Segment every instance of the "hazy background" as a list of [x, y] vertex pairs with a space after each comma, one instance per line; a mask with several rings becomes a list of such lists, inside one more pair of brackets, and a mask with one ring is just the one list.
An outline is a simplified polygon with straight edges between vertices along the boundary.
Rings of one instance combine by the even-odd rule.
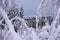
[[37, 9], [40, 3], [40, 0], [16, 0], [16, 2], [20, 8], [23, 3], [24, 11], [24, 17], [34, 17], [36, 15]]
[[[16, 0], [16, 2], [19, 8], [22, 6], [23, 3], [24, 13], [24, 15], [25, 19], [27, 17], [35, 17], [36, 16], [38, 7], [41, 1], [42, 0]], [[53, 9], [54, 7], [50, 5], [49, 4], [48, 9], [46, 15], [47, 16], [53, 16], [54, 14], [53, 13]], [[43, 13], [43, 15], [44, 15], [44, 14]]]

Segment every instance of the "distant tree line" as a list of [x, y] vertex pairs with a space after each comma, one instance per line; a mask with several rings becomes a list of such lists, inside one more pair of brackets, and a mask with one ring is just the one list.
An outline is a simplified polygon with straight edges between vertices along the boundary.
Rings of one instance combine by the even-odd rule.
[[[46, 24], [46, 19], [47, 21], [50, 26], [53, 20], [53, 17], [49, 16], [48, 17], [44, 18], [46, 17], [42, 17], [41, 20], [39, 17], [38, 26], [38, 27], [42, 28], [45, 24], [46, 26], [45, 22]], [[36, 19], [37, 18], [33, 17], [29, 19], [24, 19], [27, 21], [27, 25], [30, 27], [36, 28]]]

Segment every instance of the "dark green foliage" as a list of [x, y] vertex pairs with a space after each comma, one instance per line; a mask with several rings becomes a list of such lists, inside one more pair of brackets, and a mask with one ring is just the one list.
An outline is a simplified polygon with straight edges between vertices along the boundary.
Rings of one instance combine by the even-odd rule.
[[17, 32], [17, 29], [19, 29], [21, 24], [21, 21], [19, 19], [15, 19], [11, 21], [13, 22], [12, 23], [14, 26], [15, 31]]
[[21, 7], [19, 15], [22, 19], [24, 15], [24, 12], [23, 7]]
[[0, 16], [0, 20], [4, 19], [2, 18], [4, 17]]
[[38, 24], [38, 25], [41, 29], [42, 27], [43, 26], [45, 25], [45, 21], [44, 20], [40, 20]]
[[47, 20], [51, 26], [52, 20], [53, 22], [53, 17], [49, 16], [48, 18], [47, 16]]
[[14, 27], [15, 32], [17, 32], [17, 28]]
[[36, 28], [36, 18], [34, 17], [32, 18], [24, 19], [28, 22], [26, 23], [28, 27]]
[[[38, 25], [41, 29], [45, 24], [47, 21], [49, 24], [50, 26], [53, 20], [53, 17], [49, 16], [48, 17], [44, 18], [46, 17], [42, 17], [40, 20], [39, 18], [39, 21]], [[46, 21], [46, 19], [47, 19], [47, 20]]]
[[2, 22], [2, 24], [5, 24], [6, 23], [4, 19]]
[[1, 28], [4, 29], [4, 25], [0, 25]]
[[11, 8], [9, 11], [8, 15], [9, 19], [11, 19], [18, 15], [19, 10], [17, 9], [19, 8]]

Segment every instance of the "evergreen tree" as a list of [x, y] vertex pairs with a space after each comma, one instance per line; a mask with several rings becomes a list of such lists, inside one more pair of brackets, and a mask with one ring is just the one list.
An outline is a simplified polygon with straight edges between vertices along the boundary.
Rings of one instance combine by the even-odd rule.
[[19, 15], [22, 19], [24, 15], [24, 11], [23, 7], [21, 7]]

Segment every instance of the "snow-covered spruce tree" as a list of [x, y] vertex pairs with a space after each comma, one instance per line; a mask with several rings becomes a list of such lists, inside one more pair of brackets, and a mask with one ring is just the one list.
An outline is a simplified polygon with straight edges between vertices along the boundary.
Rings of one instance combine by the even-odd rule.
[[22, 19], [24, 15], [24, 12], [23, 5], [20, 9], [19, 15]]
[[17, 16], [19, 11], [17, 7], [14, 6], [12, 7], [8, 10], [8, 14], [7, 14], [10, 20], [15, 17]]
[[[9, 30], [5, 37], [4, 36], [4, 40], [21, 40], [19, 35], [14, 31], [14, 28], [10, 20], [9, 20], [7, 15], [4, 10], [0, 7], [0, 11], [3, 17], [4, 18], [9, 29]], [[9, 35], [10, 35], [10, 36], [9, 37]]]
[[[32, 36], [29, 35], [31, 35], [33, 34], [28, 32], [30, 32], [28, 26], [26, 24], [24, 19], [20, 17], [19, 16], [19, 12], [18, 8], [14, 8], [15, 6], [8, 11], [10, 13], [7, 14], [9, 19], [12, 21], [10, 22], [14, 25], [15, 33], [16, 31], [23, 40], [30, 39], [28, 40], [32, 39]], [[29, 36], [30, 38], [27, 37]], [[22, 9], [21, 10], [22, 12]], [[28, 34], [28, 35], [27, 36], [27, 34]]]
[[[15, 5], [13, 6], [12, 7], [10, 6], [10, 8], [9, 7], [3, 8], [2, 9], [5, 9], [1, 11], [3, 15], [3, 11], [6, 11], [6, 15], [7, 15], [7, 17], [8, 19], [11, 20], [12, 25], [12, 23], [15, 30], [14, 30], [16, 32], [17, 30], [16, 29], [20, 27], [20, 24], [22, 24], [20, 23], [20, 20], [15, 18], [15, 17], [17, 17], [19, 11], [18, 8]], [[8, 29], [10, 30], [9, 27], [7, 26], [7, 23], [4, 22], [8, 21], [3, 18], [3, 16], [1, 17], [1, 20], [0, 20], [1, 23], [0, 23], [2, 28], [4, 27], [6, 27], [6, 28], [4, 28], [4, 31], [2, 31], [4, 33], [2, 34], [5, 40], [8, 40], [9, 39], [10, 40], [9, 38], [8, 39], [6, 39], [8, 36], [9, 35], [9, 31], [6, 30], [7, 28], [8, 27]], [[14, 21], [14, 20], [16, 20]], [[4, 35], [4, 34], [6, 34]], [[7, 2], [6, 2], [7, 3]], [[9, 23], [8, 23], [9, 24]]]
[[[18, 24], [16, 21], [18, 21], [20, 23], [19, 20], [16, 19], [13, 19], [14, 18], [18, 16], [18, 12], [20, 11], [18, 9], [17, 7], [14, 6], [12, 7], [7, 11], [7, 16], [8, 16], [9, 20], [12, 20], [11, 22], [12, 22], [12, 24], [14, 25], [14, 29], [15, 29], [15, 31], [18, 31], [16, 30], [18, 27], [17, 25], [20, 25], [20, 24]], [[12, 20], [13, 19], [13, 20]]]

